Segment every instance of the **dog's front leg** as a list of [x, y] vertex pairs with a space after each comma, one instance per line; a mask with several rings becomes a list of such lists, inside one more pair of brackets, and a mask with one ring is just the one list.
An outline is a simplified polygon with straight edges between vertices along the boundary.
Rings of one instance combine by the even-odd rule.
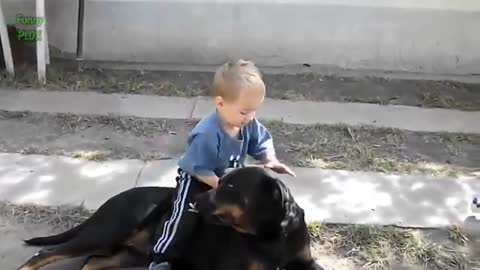
[[316, 262], [312, 256], [309, 242], [307, 242], [302, 250], [292, 258], [292, 260], [288, 262], [287, 263], [283, 269], [286, 270], [326, 270]]
[[312, 259], [311, 261], [303, 261], [297, 260], [289, 262], [283, 269], [284, 270], [326, 270]]
[[247, 266], [247, 270], [281, 270], [281, 269], [269, 263], [264, 262], [259, 260], [250, 260]]

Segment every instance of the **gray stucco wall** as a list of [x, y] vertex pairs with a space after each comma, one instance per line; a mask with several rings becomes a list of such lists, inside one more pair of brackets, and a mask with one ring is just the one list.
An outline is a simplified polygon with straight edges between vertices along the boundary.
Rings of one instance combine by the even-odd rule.
[[[442, 10], [440, 5], [435, 8], [409, 7], [405, 8], [367, 5], [338, 5], [323, 1], [182, 1], [111, 1], [87, 0], [86, 9], [84, 49], [86, 59], [117, 60], [137, 62], [155, 62], [179, 64], [219, 64], [230, 58], [249, 58], [264, 66], [276, 66], [306, 63], [357, 69], [401, 70], [434, 73], [480, 73], [480, 11], [468, 12], [479, 6], [465, 7], [461, 10]], [[364, 3], [373, 1], [349, 1], [353, 3]]]
[[[480, 74], [480, 0], [405, 0], [401, 1], [381, 0], [216, 0], [85, 0], [83, 59], [94, 60], [191, 65], [217, 65], [231, 58], [248, 58], [263, 66], [277, 66], [301, 64], [305, 63], [338, 68], [420, 72], [439, 74]], [[76, 52], [78, 0], [46, 0], [48, 25], [51, 44], [65, 52]], [[12, 6], [34, 10], [34, 0], [6, 0], [8, 15], [15, 16]]]

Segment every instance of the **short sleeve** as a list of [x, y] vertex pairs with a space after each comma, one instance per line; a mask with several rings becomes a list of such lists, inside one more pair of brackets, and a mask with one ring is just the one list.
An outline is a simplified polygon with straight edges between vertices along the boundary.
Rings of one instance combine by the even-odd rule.
[[265, 126], [260, 123], [257, 119], [253, 119], [252, 122], [251, 127], [249, 131], [250, 135], [248, 151], [248, 154], [256, 160], [261, 160], [265, 158], [271, 159], [275, 158], [275, 153], [272, 136]]
[[215, 175], [214, 171], [218, 162], [217, 154], [217, 145], [215, 136], [209, 136], [206, 134], [198, 133], [191, 136], [189, 140], [187, 148], [185, 153], [179, 162], [179, 167], [191, 174], [202, 176], [210, 176]]

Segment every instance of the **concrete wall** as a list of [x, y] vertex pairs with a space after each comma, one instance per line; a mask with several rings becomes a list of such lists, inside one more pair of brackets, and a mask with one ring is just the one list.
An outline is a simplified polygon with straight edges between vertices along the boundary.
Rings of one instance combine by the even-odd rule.
[[[338, 68], [404, 71], [443, 74], [480, 74], [480, 1], [475, 0], [255, 0], [108, 0], [85, 0], [83, 58], [87, 60], [98, 60], [190, 65], [217, 65], [231, 58], [248, 58], [263, 66], [295, 65], [304, 63]], [[52, 44], [65, 51], [75, 52], [76, 48], [78, 0], [47, 0], [47, 17], [55, 25], [49, 25]], [[8, 4], [18, 0], [8, 0]], [[35, 2], [22, 0], [20, 2]]]
[[[337, 1], [303, 1], [299, 0], [269, 1], [201, 1], [114, 1], [86, 0], [86, 9], [84, 51], [86, 59], [121, 60], [136, 62], [158, 62], [180, 64], [219, 64], [230, 58], [247, 58], [255, 60], [258, 64], [268, 66], [308, 63], [355, 69], [403, 70], [433, 73], [480, 73], [480, 5], [463, 0], [463, 5], [451, 5], [452, 1], [442, 1], [450, 10], [442, 10], [442, 5], [430, 3], [433, 8], [417, 5], [412, 1], [405, 1], [404, 6], [388, 7], [387, 1]], [[389, 0], [390, 4], [403, 1]]]

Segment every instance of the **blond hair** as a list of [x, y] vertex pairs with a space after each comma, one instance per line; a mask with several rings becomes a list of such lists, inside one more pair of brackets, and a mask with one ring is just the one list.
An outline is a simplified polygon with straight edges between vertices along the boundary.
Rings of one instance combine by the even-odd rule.
[[228, 62], [218, 68], [215, 73], [212, 85], [212, 95], [221, 97], [227, 101], [235, 101], [239, 96], [242, 91], [248, 91], [265, 95], [265, 85], [262, 79], [262, 76], [259, 70], [252, 61], [251, 61], [241, 59], [235, 62]]

